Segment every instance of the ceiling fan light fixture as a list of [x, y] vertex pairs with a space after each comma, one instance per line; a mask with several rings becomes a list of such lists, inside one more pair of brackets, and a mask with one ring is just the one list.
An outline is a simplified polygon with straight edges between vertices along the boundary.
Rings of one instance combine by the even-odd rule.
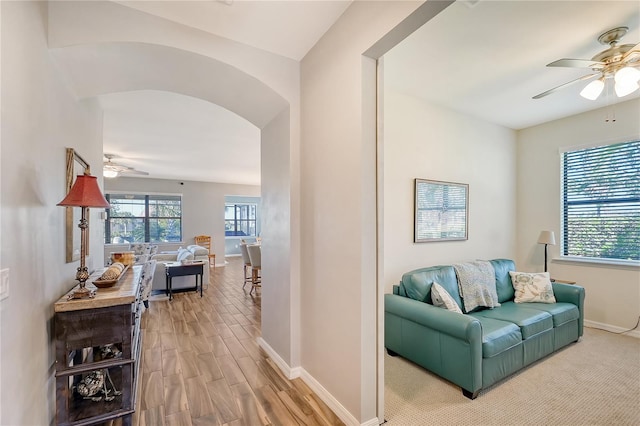
[[602, 78], [591, 82], [586, 86], [584, 88], [580, 93], [581, 96], [589, 100], [596, 100], [602, 92], [604, 88], [604, 82]]
[[107, 169], [103, 169], [103, 177], [108, 178], [114, 178], [118, 176], [118, 172], [114, 170]]
[[615, 83], [615, 92], [618, 97], [623, 97], [628, 95], [632, 93], [640, 87], [638, 83], [640, 79], [640, 70], [629, 66], [627, 66], [622, 68], [616, 72], [614, 77]]

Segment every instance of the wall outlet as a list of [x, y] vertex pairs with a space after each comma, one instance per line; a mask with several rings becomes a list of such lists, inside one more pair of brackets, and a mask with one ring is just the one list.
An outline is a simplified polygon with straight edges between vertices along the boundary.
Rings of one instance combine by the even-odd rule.
[[9, 295], [9, 269], [7, 268], [5, 269], [0, 270], [0, 300], [2, 300], [6, 299]]

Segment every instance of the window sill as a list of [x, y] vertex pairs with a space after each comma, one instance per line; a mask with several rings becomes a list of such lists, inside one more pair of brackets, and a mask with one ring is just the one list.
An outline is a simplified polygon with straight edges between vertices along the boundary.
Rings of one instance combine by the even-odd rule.
[[591, 264], [595, 266], [612, 267], [627, 269], [640, 269], [640, 261], [635, 261], [619, 260], [609, 259], [589, 258], [573, 256], [564, 256], [560, 257], [552, 258], [552, 262], [557, 263]]

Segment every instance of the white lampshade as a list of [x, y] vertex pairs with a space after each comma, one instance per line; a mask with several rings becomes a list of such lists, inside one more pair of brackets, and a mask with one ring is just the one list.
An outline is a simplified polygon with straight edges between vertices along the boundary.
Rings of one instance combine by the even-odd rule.
[[640, 80], [640, 70], [632, 67], [627, 66], [617, 71], [614, 77], [615, 83], [615, 89], [617, 97], [623, 97], [630, 94], [639, 88], [638, 80]]
[[580, 95], [586, 99], [593, 100], [597, 99], [602, 92], [604, 88], [604, 82], [602, 79], [598, 79], [591, 82], [580, 92]]
[[118, 176], [118, 172], [114, 170], [104, 169], [103, 172], [103, 177], [108, 178], [114, 178]]
[[538, 239], [538, 243], [541, 244], [555, 245], [556, 244], [555, 239], [555, 235], [553, 231], [541, 231], [541, 232]]

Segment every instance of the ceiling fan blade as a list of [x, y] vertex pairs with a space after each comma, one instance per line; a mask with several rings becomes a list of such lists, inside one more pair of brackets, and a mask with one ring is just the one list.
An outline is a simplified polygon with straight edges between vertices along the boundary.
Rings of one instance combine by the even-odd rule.
[[558, 90], [579, 82], [588, 80], [601, 75], [602, 74], [590, 74], [583, 76], [576, 79], [560, 85], [539, 94], [531, 98], [533, 99], [539, 99], [548, 95]]
[[590, 60], [580, 59], [575, 59], [563, 58], [547, 64], [547, 67], [561, 67], [584, 68], [599, 69], [604, 68], [605, 64], [602, 62]]
[[640, 43], [637, 43], [632, 49], [628, 51], [623, 55], [621, 60], [623, 61], [627, 61], [631, 59], [631, 58], [635, 58], [640, 57]]
[[141, 175], [145, 176], [149, 175], [149, 173], [144, 171], [140, 171], [133, 169], [128, 169], [120, 172], [120, 174], [125, 175]]

